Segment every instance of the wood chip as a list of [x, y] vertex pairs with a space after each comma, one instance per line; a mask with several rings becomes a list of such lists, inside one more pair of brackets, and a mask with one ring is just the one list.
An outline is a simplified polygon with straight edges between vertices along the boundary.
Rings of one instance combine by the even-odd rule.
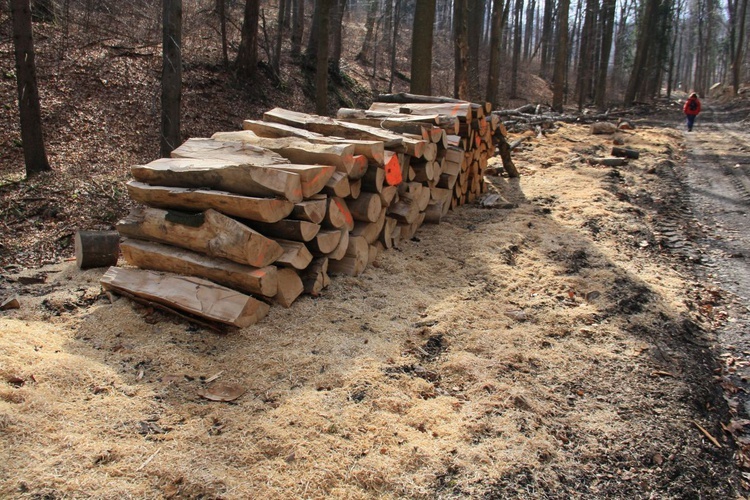
[[199, 396], [211, 401], [226, 402], [234, 401], [240, 397], [246, 392], [246, 388], [238, 384], [230, 383], [216, 383], [209, 387], [198, 391]]

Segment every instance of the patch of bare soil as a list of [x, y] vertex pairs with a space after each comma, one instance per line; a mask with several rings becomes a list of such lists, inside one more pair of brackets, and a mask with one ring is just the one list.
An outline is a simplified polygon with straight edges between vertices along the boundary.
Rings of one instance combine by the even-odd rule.
[[[674, 171], [681, 160], [679, 132], [645, 126], [621, 134], [627, 146], [641, 150], [641, 158], [622, 168], [591, 166], [584, 159], [611, 148], [611, 136], [590, 136], [586, 126], [562, 126], [558, 131], [529, 140], [516, 155], [522, 179], [491, 178], [493, 189], [518, 206], [509, 210], [463, 207], [438, 226], [423, 226], [413, 240], [379, 257], [378, 264], [357, 278], [337, 277], [321, 298], [302, 297], [290, 310], [275, 307], [261, 324], [223, 337], [122, 299], [110, 303], [97, 284], [101, 271], [79, 272], [71, 262], [4, 276], [3, 293], [19, 292], [22, 308], [0, 316], [0, 445], [7, 453], [0, 466], [2, 496], [188, 497], [513, 498], [733, 498], [743, 490], [732, 462], [732, 444], [719, 424], [727, 421], [726, 407], [714, 381], [713, 329], [721, 320], [709, 306], [719, 299], [689, 275], [687, 265], [700, 257], [670, 237], [663, 225], [684, 223]], [[209, 402], [199, 394], [213, 383], [238, 383], [248, 391], [233, 403]]]

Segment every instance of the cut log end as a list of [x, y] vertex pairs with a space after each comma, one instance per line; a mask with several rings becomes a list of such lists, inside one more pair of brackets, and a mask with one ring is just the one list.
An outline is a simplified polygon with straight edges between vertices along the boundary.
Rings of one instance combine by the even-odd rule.
[[102, 267], [107, 267], [116, 265], [119, 257], [119, 244], [120, 236], [117, 231], [78, 231], [75, 236], [75, 254], [77, 266], [81, 269], [86, 269]]

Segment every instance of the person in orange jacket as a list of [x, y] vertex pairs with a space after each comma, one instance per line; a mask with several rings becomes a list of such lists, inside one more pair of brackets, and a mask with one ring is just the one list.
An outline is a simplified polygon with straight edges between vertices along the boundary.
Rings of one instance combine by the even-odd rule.
[[692, 92], [685, 103], [683, 109], [687, 119], [687, 128], [689, 132], [693, 129], [695, 119], [701, 110], [701, 103], [696, 93]]

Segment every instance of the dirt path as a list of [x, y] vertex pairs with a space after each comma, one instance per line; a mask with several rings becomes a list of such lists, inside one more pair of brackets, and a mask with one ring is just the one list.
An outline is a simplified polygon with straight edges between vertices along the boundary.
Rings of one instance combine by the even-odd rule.
[[[718, 111], [709, 106], [701, 116], [700, 126], [692, 133], [685, 133], [688, 160], [685, 166], [685, 179], [690, 200], [702, 229], [700, 236], [694, 240], [703, 253], [706, 266], [695, 269], [729, 293], [726, 303], [728, 321], [719, 332], [719, 353], [723, 361], [724, 386], [729, 404], [739, 419], [747, 419], [750, 415], [750, 338], [750, 308], [750, 168], [750, 136], [746, 124], [728, 119], [727, 113]], [[748, 442], [747, 429], [743, 429], [744, 438], [740, 442]]]
[[[682, 179], [681, 132], [645, 126], [620, 134], [627, 146], [641, 150], [641, 158], [620, 169], [591, 165], [585, 159], [607, 153], [613, 137], [590, 135], [587, 126], [563, 126], [554, 133], [530, 139], [515, 155], [522, 179], [492, 178], [493, 188], [517, 206], [511, 210], [464, 207], [451, 213], [439, 226], [423, 226], [414, 240], [386, 253], [359, 278], [337, 277], [321, 298], [304, 297], [290, 309], [274, 308], [263, 323], [223, 337], [121, 299], [111, 304], [98, 288], [99, 271], [78, 272], [71, 262], [1, 276], [0, 294], [19, 293], [23, 308], [0, 315], [0, 448], [8, 453], [0, 463], [0, 497], [187, 498], [737, 498], [744, 490], [733, 460], [733, 445], [720, 425], [732, 422], [715, 380], [714, 327], [721, 323], [721, 293], [690, 275], [691, 266], [702, 261], [701, 236]], [[232, 404], [205, 401], [199, 394], [214, 380], [241, 384], [248, 392]]]

